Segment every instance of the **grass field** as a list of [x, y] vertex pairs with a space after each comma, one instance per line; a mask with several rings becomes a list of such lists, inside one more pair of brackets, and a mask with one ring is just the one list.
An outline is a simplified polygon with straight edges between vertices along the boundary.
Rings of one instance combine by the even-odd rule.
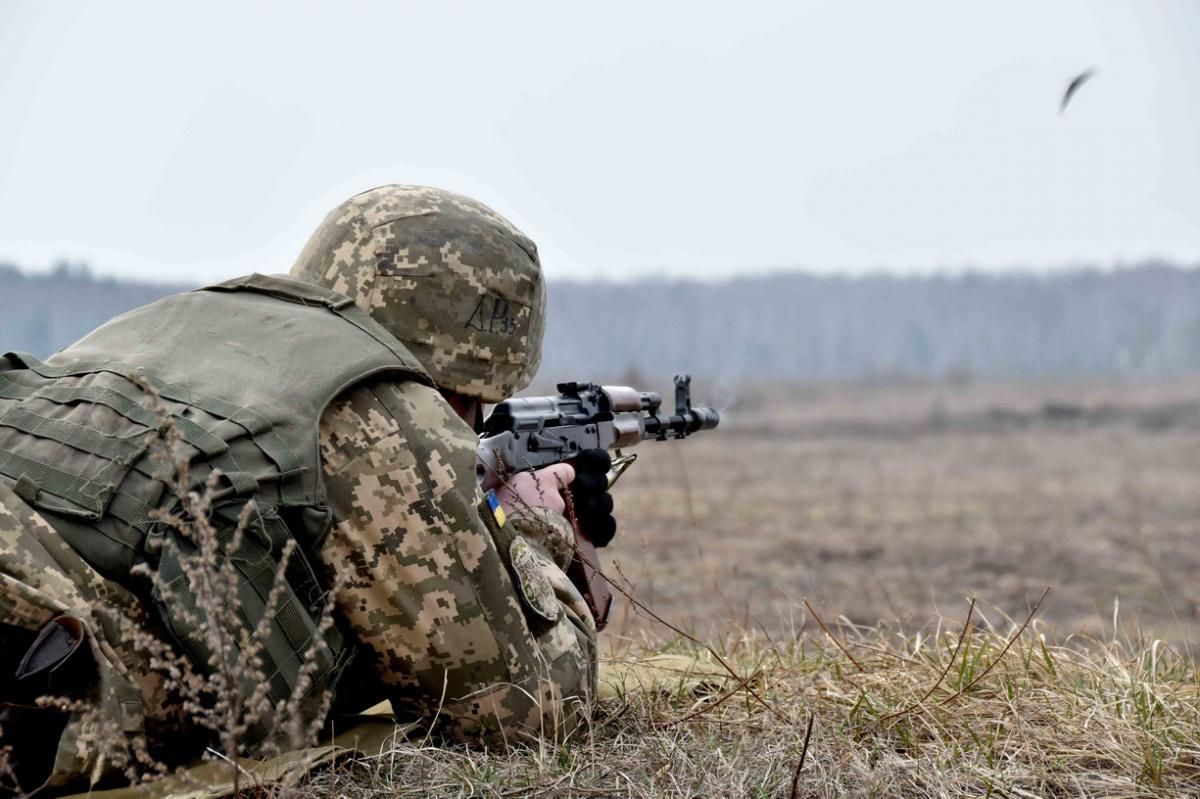
[[[405, 743], [375, 759], [344, 763], [319, 778], [313, 788], [322, 796], [385, 797], [524, 797], [528, 796], [735, 797], [1176, 797], [1200, 795], [1200, 688], [1193, 662], [1166, 646], [1112, 642], [1085, 650], [1048, 643], [1031, 626], [1005, 634], [962, 626], [909, 637], [880, 629], [822, 641], [802, 633], [786, 638], [730, 637], [707, 649], [681, 641], [652, 648], [697, 657], [705, 678], [675, 680], [676, 688], [601, 700], [589, 734], [564, 746], [547, 745], [498, 753]], [[616, 655], [618, 663], [648, 653], [643, 646]], [[722, 663], [741, 677], [729, 679]]]

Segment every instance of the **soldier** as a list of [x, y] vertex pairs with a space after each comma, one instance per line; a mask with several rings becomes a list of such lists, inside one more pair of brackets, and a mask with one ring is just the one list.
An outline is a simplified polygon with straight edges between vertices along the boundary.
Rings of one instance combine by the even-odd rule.
[[[112, 767], [95, 741], [115, 727], [135, 742], [164, 736], [186, 722], [144, 657], [146, 646], [123, 632], [117, 618], [153, 606], [150, 624], [202, 669], [211, 654], [188, 609], [196, 594], [179, 579], [194, 546], [160, 518], [179, 506], [169, 489], [174, 470], [150, 456], [158, 418], [145, 406], [149, 391], [179, 433], [190, 487], [215, 486], [210, 518], [225, 542], [241, 517], [246, 539], [237, 553], [238, 597], [247, 627], [266, 629], [261, 678], [238, 686], [245, 695], [262, 681], [272, 702], [301, 695], [308, 715], [325, 712], [320, 700], [332, 688], [339, 708], [353, 710], [389, 698], [399, 718], [432, 721], [453, 738], [515, 741], [532, 736], [566, 736], [580, 724], [596, 685], [596, 627], [578, 591], [564, 575], [575, 533], [564, 513], [570, 465], [491, 481], [501, 512], [483, 499], [476, 478], [475, 435], [484, 402], [500, 401], [528, 384], [539, 365], [546, 293], [535, 244], [494, 211], [468, 198], [432, 188], [392, 185], [362, 193], [333, 210], [309, 241], [287, 278], [254, 275], [171, 297], [116, 318], [42, 364], [26, 354], [0, 358], [0, 670], [0, 735], [23, 786], [100, 774]], [[287, 542], [294, 541], [281, 602], [269, 596]], [[277, 735], [269, 715], [245, 731], [247, 747]], [[31, 698], [43, 692], [80, 699], [66, 708], [32, 707]], [[320, 624], [327, 588], [333, 590], [336, 626]], [[611, 527], [611, 500], [602, 498], [597, 523]]]

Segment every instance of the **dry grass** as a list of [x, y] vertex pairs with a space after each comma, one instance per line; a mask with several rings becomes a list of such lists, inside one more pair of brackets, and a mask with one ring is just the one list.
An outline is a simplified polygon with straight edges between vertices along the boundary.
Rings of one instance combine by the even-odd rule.
[[[818, 631], [771, 639], [762, 633], [727, 638], [716, 648], [770, 705], [755, 699], [733, 680], [602, 701], [590, 735], [570, 745], [495, 753], [403, 744], [382, 757], [322, 774], [311, 788], [319, 796], [427, 796], [844, 797], [849, 796], [1154, 797], [1200, 795], [1200, 686], [1194, 661], [1160, 641], [1074, 640], [1056, 644], [1047, 640], [1036, 621], [1018, 634], [1019, 622], [994, 628], [976, 612], [970, 627], [948, 622], [924, 634], [905, 635], [882, 627], [832, 630], [836, 643]], [[619, 660], [665, 651], [695, 655], [709, 672], [719, 672], [710, 654], [684, 638], [664, 643], [624, 643]], [[798, 771], [810, 717], [813, 730], [802, 768]]]

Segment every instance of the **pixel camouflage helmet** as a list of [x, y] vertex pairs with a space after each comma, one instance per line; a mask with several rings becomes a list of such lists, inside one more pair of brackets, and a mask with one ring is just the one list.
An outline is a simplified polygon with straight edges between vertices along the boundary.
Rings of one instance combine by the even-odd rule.
[[436, 188], [390, 184], [356, 195], [330, 212], [306, 244], [290, 273], [295, 277], [346, 294], [409, 348], [440, 387], [490, 402], [500, 401], [528, 385], [540, 364], [545, 315], [546, 291], [535, 244], [497, 213], [475, 200]]

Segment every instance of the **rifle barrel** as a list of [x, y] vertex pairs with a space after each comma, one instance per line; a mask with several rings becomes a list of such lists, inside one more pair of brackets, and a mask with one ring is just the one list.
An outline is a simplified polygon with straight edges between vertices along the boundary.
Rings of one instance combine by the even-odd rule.
[[670, 437], [683, 438], [695, 432], [712, 429], [718, 426], [720, 419], [719, 413], [715, 409], [697, 406], [677, 415], [646, 417], [645, 422], [643, 439], [665, 440]]

